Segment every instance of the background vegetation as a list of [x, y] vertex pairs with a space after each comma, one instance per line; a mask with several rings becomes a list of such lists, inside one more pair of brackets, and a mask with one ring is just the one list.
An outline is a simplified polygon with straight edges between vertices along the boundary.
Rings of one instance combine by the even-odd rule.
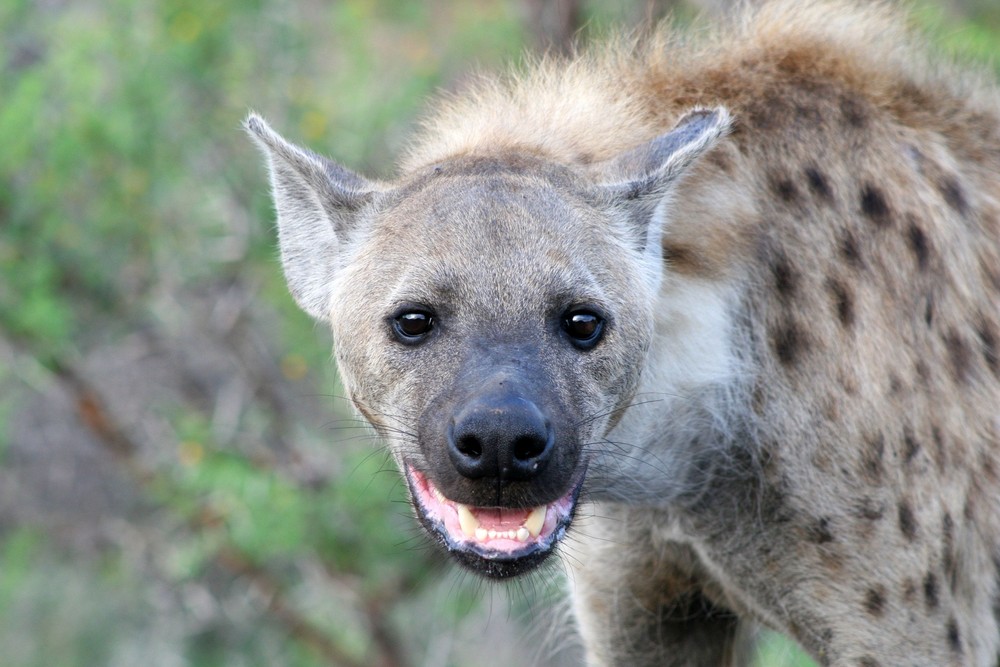
[[[494, 66], [539, 43], [559, 48], [579, 25], [631, 24], [664, 15], [670, 2], [552, 3], [539, 0], [410, 1], [316, 0], [5, 0], [0, 6], [0, 651], [5, 667], [364, 665], [390, 667], [576, 664], [580, 657], [559, 601], [560, 568], [508, 587], [486, 587], [441, 562], [417, 531], [393, 466], [341, 401], [326, 333], [297, 311], [286, 294], [276, 259], [264, 170], [238, 125], [250, 106], [260, 110], [286, 134], [369, 174], [386, 175], [426, 97], [437, 88], [457, 88], [475, 65]], [[918, 14], [944, 46], [984, 59], [997, 54], [1000, 14], [994, 0], [922, 6]], [[767, 637], [761, 649], [760, 665], [807, 665], [807, 661], [779, 638]], [[681, 21], [696, 11], [725, 11], [726, 1], [676, 5]]]

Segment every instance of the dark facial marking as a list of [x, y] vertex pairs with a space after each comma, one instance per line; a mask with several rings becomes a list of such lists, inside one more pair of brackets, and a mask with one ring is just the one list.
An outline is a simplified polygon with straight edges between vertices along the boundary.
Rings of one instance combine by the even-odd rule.
[[904, 500], [898, 504], [898, 519], [900, 530], [904, 537], [911, 542], [915, 541], [917, 534], [917, 524], [911, 507], [908, 501]]
[[890, 210], [883, 193], [874, 185], [870, 183], [865, 183], [861, 189], [860, 198], [860, 202], [862, 213], [867, 217], [878, 227], [885, 227], [889, 225], [891, 221], [890, 216]]
[[881, 585], [869, 589], [865, 595], [864, 606], [867, 612], [872, 615], [878, 617], [882, 616], [885, 611], [886, 601], [885, 592], [885, 587]]
[[924, 599], [928, 610], [933, 610], [937, 608], [939, 604], [939, 586], [937, 576], [932, 572], [928, 572], [923, 582]]

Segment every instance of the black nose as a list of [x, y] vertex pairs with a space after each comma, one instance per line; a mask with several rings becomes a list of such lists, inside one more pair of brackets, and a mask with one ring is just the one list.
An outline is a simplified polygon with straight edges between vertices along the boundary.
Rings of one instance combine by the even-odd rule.
[[548, 419], [534, 403], [518, 395], [482, 396], [473, 399], [459, 410], [453, 420], [448, 433], [448, 451], [455, 468], [465, 477], [474, 479], [492, 477], [513, 481], [526, 481], [540, 474], [549, 460], [554, 445], [554, 434]]

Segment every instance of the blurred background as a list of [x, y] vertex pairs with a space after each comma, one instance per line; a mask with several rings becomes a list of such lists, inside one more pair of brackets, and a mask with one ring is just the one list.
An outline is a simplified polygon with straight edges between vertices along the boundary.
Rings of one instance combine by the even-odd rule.
[[[561, 594], [563, 571], [556, 564], [531, 579], [487, 586], [444, 562], [418, 531], [393, 464], [341, 398], [326, 331], [298, 311], [286, 293], [277, 258], [265, 170], [239, 124], [250, 107], [260, 111], [284, 134], [373, 176], [386, 176], [430, 93], [456, 89], [476, 68], [514, 61], [527, 49], [565, 49], [572, 36], [659, 20], [668, 14], [684, 25], [699, 13], [725, 13], [728, 1], [391, 0], [6, 0], [0, 4], [0, 657], [3, 667], [491, 666], [579, 664], [580, 654]], [[1000, 45], [1000, 5], [994, 0], [917, 4], [915, 16], [940, 48], [996, 66]], [[776, 667], [811, 664], [780, 638], [766, 636], [757, 664]]]

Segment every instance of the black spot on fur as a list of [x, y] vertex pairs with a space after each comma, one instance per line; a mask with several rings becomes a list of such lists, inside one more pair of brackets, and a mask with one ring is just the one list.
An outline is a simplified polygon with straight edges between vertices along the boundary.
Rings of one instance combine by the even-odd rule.
[[772, 346], [779, 361], [785, 366], [792, 366], [798, 361], [807, 346], [804, 336], [793, 321], [785, 321], [776, 328], [772, 335]]
[[854, 128], [860, 128], [864, 127], [868, 119], [867, 111], [863, 103], [858, 96], [852, 95], [845, 95], [841, 98], [840, 105], [840, 110], [846, 124]]
[[904, 500], [898, 504], [898, 519], [900, 531], [907, 540], [911, 542], [915, 541], [917, 536], [917, 523], [911, 507], [908, 501]]
[[807, 528], [807, 536], [810, 542], [817, 544], [825, 544], [834, 541], [834, 536], [830, 528], [830, 518], [824, 517], [819, 519]]
[[928, 572], [923, 582], [924, 599], [928, 610], [935, 610], [939, 605], [939, 586], [937, 576], [932, 572]]
[[933, 298], [929, 293], [925, 298], [924, 318], [926, 326], [929, 328], [933, 325], [934, 313], [934, 303]]
[[950, 617], [946, 626], [946, 631], [948, 643], [953, 652], [959, 653], [962, 652], [960, 632], [955, 617]]
[[884, 437], [880, 432], [874, 436], [866, 438], [865, 446], [862, 451], [862, 473], [869, 482], [874, 485], [881, 482], [883, 471], [883, 461], [885, 445]]
[[854, 268], [861, 269], [865, 266], [857, 240], [851, 232], [847, 232], [842, 238], [840, 242], [840, 254], [846, 262]]
[[881, 519], [884, 515], [884, 505], [869, 496], [863, 496], [857, 506], [857, 516], [868, 521], [876, 521]]
[[781, 297], [788, 299], [795, 293], [798, 283], [798, 274], [792, 267], [789, 262], [787, 256], [783, 253], [779, 252], [776, 256], [772, 264], [772, 271], [775, 287]]
[[930, 251], [928, 240], [923, 230], [915, 221], [911, 219], [907, 232], [910, 246], [916, 260], [918, 268], [922, 271], [926, 269], [928, 264]]
[[954, 379], [959, 382], [967, 380], [971, 369], [971, 356], [969, 346], [960, 334], [956, 330], [952, 330], [943, 338], [948, 351]]
[[964, 217], [967, 216], [969, 207], [962, 188], [958, 181], [953, 177], [945, 177], [938, 184], [938, 188], [947, 203], [951, 208]]
[[858, 663], [859, 667], [881, 667], [881, 663], [880, 663], [875, 659], [869, 656], [865, 656], [860, 659]]
[[904, 462], [907, 464], [911, 463], [920, 451], [921, 447], [910, 429], [906, 428], [904, 431], [903, 446]]
[[832, 201], [833, 197], [833, 193], [826, 176], [815, 167], [807, 167], [805, 172], [810, 190], [817, 198], [828, 201]]
[[868, 590], [865, 596], [864, 606], [868, 613], [874, 616], [881, 616], [885, 613], [886, 599], [884, 586], [879, 585]]
[[954, 590], [957, 583], [957, 571], [954, 547], [954, 523], [950, 513], [945, 513], [942, 520], [942, 565], [949, 582], [951, 589]]
[[827, 283], [833, 298], [834, 307], [838, 320], [844, 328], [849, 328], [854, 324], [855, 318], [854, 303], [853, 296], [846, 286], [839, 281], [831, 280]]
[[772, 188], [778, 199], [787, 204], [791, 204], [797, 201], [799, 197], [798, 190], [792, 181], [786, 178], [778, 178], [772, 181]]
[[922, 360], [917, 360], [915, 363], [915, 371], [919, 380], [921, 385], [925, 387], [929, 387], [931, 379], [931, 374], [928, 365]]
[[988, 367], [995, 377], [1000, 378], [1000, 345], [993, 327], [983, 317], [977, 326], [977, 335], [979, 339], [983, 357]]
[[935, 461], [939, 471], [943, 471], [947, 464], [947, 454], [942, 433], [940, 429], [936, 424], [932, 428], [932, 437], [935, 448]]
[[862, 188], [860, 195], [861, 212], [879, 227], [885, 227], [889, 225], [891, 221], [890, 216], [890, 210], [883, 193], [877, 187], [870, 183], [866, 183]]

